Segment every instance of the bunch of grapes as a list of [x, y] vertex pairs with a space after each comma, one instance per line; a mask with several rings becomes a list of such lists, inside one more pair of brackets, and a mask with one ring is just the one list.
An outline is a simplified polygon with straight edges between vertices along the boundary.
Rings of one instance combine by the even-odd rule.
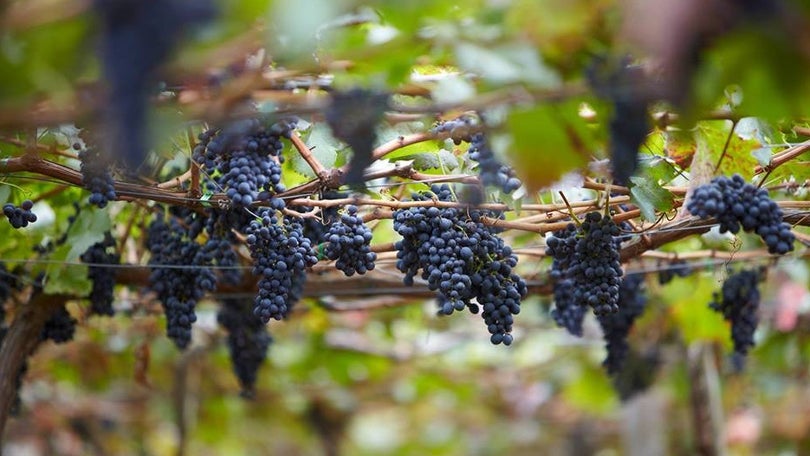
[[82, 185], [91, 192], [88, 202], [100, 208], [104, 208], [109, 201], [114, 201], [117, 197], [114, 185], [115, 182], [109, 170], [109, 163], [105, 155], [101, 153], [100, 149], [94, 147], [82, 148], [79, 143], [74, 143], [73, 148], [79, 152], [78, 156], [81, 163], [80, 169], [82, 177]]
[[448, 133], [451, 140], [457, 145], [461, 144], [463, 142], [470, 142], [472, 134], [476, 125], [476, 122], [472, 116], [467, 115], [463, 115], [454, 119], [440, 122], [430, 131], [435, 134]]
[[372, 233], [357, 213], [357, 207], [353, 205], [346, 206], [346, 212], [334, 223], [330, 225], [327, 236], [328, 244], [325, 251], [325, 255], [328, 259], [336, 261], [335, 266], [347, 276], [351, 276], [355, 274], [364, 274], [368, 271], [373, 270], [375, 266], [376, 254], [371, 251], [370, 244]]
[[471, 116], [465, 115], [452, 120], [440, 122], [432, 129], [432, 133], [448, 133], [455, 144], [459, 144], [463, 141], [469, 143], [468, 155], [470, 159], [478, 163], [478, 172], [483, 186], [492, 186], [500, 188], [503, 192], [509, 194], [518, 189], [522, 183], [512, 168], [502, 163], [495, 155], [485, 134], [480, 132], [474, 132], [476, 123]]
[[586, 73], [589, 82], [597, 94], [612, 105], [613, 111], [608, 126], [612, 171], [614, 182], [620, 185], [628, 185], [630, 178], [638, 168], [638, 152], [650, 129], [647, 108], [650, 101], [645, 74], [641, 66], [631, 64], [630, 59], [624, 58], [612, 65], [604, 58], [598, 58]]
[[733, 360], [737, 369], [742, 369], [749, 349], [755, 345], [754, 336], [758, 323], [758, 312], [760, 300], [760, 294], [757, 283], [763, 279], [762, 271], [752, 270], [743, 270], [728, 277], [723, 284], [721, 292], [714, 292], [713, 301], [708, 305], [712, 309], [723, 314], [724, 319], [731, 324], [731, 336], [734, 347], [734, 355]]
[[715, 217], [720, 224], [720, 232], [738, 233], [741, 227], [745, 232], [756, 232], [766, 244], [770, 253], [783, 254], [793, 250], [794, 237], [789, 224], [783, 222], [783, 214], [780, 208], [769, 196], [767, 190], [758, 188], [744, 181], [742, 177], [736, 174], [730, 178], [721, 175], [710, 182], [695, 189], [687, 205], [688, 211], [702, 219]]
[[[194, 148], [193, 159], [204, 167], [212, 179], [208, 183], [208, 189], [212, 191], [224, 191], [236, 208], [250, 207], [255, 201], [267, 201], [275, 194], [283, 192], [285, 188], [281, 181], [281, 165], [284, 159], [281, 153], [283, 149], [282, 137], [290, 138], [297, 120], [283, 120], [269, 126], [264, 125], [259, 119], [246, 119], [232, 124], [226, 128], [219, 130], [210, 130], [201, 134], [199, 138], [201, 142]], [[274, 200], [274, 206], [281, 204], [281, 200]]]
[[562, 304], [567, 307], [578, 305], [582, 306], [589, 305], [597, 316], [618, 312], [619, 290], [621, 282], [622, 271], [619, 259], [619, 250], [615, 238], [621, 232], [610, 216], [604, 217], [598, 212], [589, 212], [574, 234], [570, 228], [566, 229], [561, 237], [553, 236], [547, 240], [548, 252], [558, 263], [557, 281], [570, 280], [570, 291], [573, 296], [570, 300], [573, 304]]
[[286, 317], [295, 303], [300, 299], [307, 268], [316, 264], [317, 260], [310, 240], [304, 236], [301, 224], [296, 220], [285, 218], [282, 223], [270, 209], [264, 209], [259, 212], [260, 219], [252, 221], [247, 228], [247, 242], [253, 261], [253, 274], [260, 276], [258, 293], [255, 300], [254, 312], [265, 324], [271, 319], [280, 320]]
[[150, 286], [156, 293], [165, 311], [167, 322], [167, 336], [181, 349], [185, 348], [191, 340], [191, 326], [196, 320], [195, 307], [197, 302], [206, 292], [215, 289], [216, 277], [210, 267], [211, 259], [202, 248], [189, 234], [188, 228], [179, 222], [179, 218], [160, 212], [149, 226], [147, 234], [147, 246], [151, 254], [150, 265], [152, 272], [150, 276]]
[[569, 223], [565, 229], [554, 232], [547, 241], [546, 255], [553, 258], [550, 276], [553, 283], [553, 292], [555, 307], [550, 314], [557, 325], [564, 328], [574, 336], [581, 337], [583, 332], [583, 322], [587, 306], [575, 301], [573, 289], [574, 285], [573, 280], [567, 273], [573, 260], [577, 240], [576, 236], [577, 232], [575, 224]]
[[58, 344], [65, 343], [72, 340], [76, 329], [77, 320], [71, 316], [64, 305], [57, 307], [45, 323], [41, 331], [40, 336], [41, 341], [51, 340]]
[[92, 288], [89, 297], [91, 305], [90, 314], [113, 316], [114, 312], [112, 305], [114, 297], [113, 293], [115, 284], [116, 270], [111, 267], [106, 267], [102, 265], [119, 265], [120, 257], [116, 250], [116, 243], [110, 232], [106, 232], [104, 241], [93, 244], [80, 256], [81, 261], [91, 264], [88, 268], [88, 278], [92, 283]]
[[241, 299], [225, 299], [221, 304], [217, 317], [218, 322], [227, 332], [227, 343], [233, 370], [242, 388], [242, 397], [252, 397], [259, 368], [266, 359], [268, 349], [273, 340], [268, 332], [266, 326], [259, 317], [254, 314], [252, 301]]
[[482, 133], [476, 133], [471, 136], [468, 152], [470, 159], [479, 163], [478, 170], [481, 181], [484, 186], [494, 186], [500, 188], [503, 192], [508, 194], [518, 189], [522, 184], [512, 168], [500, 162], [496, 157], [490, 146], [486, 136]]
[[633, 275], [625, 278], [621, 284], [619, 294], [619, 307], [617, 312], [608, 314], [599, 315], [597, 318], [603, 331], [607, 354], [603, 364], [609, 374], [614, 375], [620, 372], [630, 347], [627, 342], [627, 337], [636, 319], [641, 316], [646, 306], [647, 298], [644, 286], [644, 275]]
[[3, 212], [14, 229], [17, 229], [25, 227], [30, 223], [36, 222], [37, 217], [31, 210], [33, 206], [33, 202], [30, 200], [26, 200], [18, 207], [11, 203], [4, 204]]
[[[306, 217], [301, 219], [305, 236], [311, 240], [313, 244], [319, 244], [327, 242], [329, 227], [335, 221], [339, 219], [339, 207], [334, 206], [320, 208], [320, 217]], [[347, 198], [349, 193], [342, 192], [328, 191], [321, 195], [321, 200], [331, 200]], [[309, 207], [297, 207], [300, 212], [304, 213], [310, 211]]]
[[[429, 207], [414, 207], [394, 211], [394, 228], [403, 238], [395, 243], [397, 251], [397, 268], [405, 274], [404, 281], [405, 285], [412, 285], [415, 276], [421, 271], [421, 278], [426, 280], [430, 289], [439, 292], [440, 313], [448, 314], [468, 308], [473, 314], [481, 313], [490, 334], [492, 343], [510, 345], [514, 339], [511, 334], [514, 315], [519, 313], [521, 301], [527, 291], [525, 281], [512, 271], [517, 263], [517, 257], [497, 234], [498, 230], [483, 223], [482, 217], [487, 215], [498, 219], [502, 215], [469, 209]], [[447, 185], [432, 185], [430, 193], [413, 194], [413, 201], [453, 201], [452, 192]]]
[[192, 2], [180, 0], [150, 1], [92, 0], [92, 8], [98, 19], [100, 34], [100, 59], [109, 88], [109, 104], [107, 113], [109, 142], [107, 149], [117, 151], [130, 170], [134, 171], [144, 161], [146, 154], [147, 104], [156, 70], [168, 57], [186, 29], [212, 18], [217, 11], [212, 0], [203, 0]]
[[211, 259], [212, 264], [220, 268], [219, 272], [224, 283], [235, 284], [239, 282], [242, 276], [239, 266], [239, 258], [234, 247], [238, 242], [237, 235], [234, 230], [243, 232], [249, 224], [253, 217], [249, 212], [243, 209], [230, 209], [209, 209], [206, 214], [204, 229], [208, 237], [202, 247], [205, 255]]

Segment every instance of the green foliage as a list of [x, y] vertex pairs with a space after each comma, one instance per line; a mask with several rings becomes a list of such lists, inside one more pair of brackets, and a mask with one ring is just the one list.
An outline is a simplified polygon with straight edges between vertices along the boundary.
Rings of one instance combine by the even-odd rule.
[[[55, 454], [62, 434], [78, 439], [83, 422], [113, 423], [98, 432], [104, 454], [164, 454], [177, 452], [182, 424], [187, 454], [317, 454], [331, 445], [346, 454], [539, 454], [569, 454], [572, 440], [594, 446], [582, 452], [624, 454], [619, 430], [626, 410], [600, 365], [605, 350], [594, 318], [587, 314], [581, 340], [564, 334], [549, 317], [550, 260], [541, 260], [548, 225], [567, 221], [560, 191], [579, 213], [588, 203], [603, 211], [609, 182], [611, 98], [588, 84], [588, 71], [597, 59], [627, 59], [651, 75], [653, 93], [667, 91], [666, 56], [695, 53], [695, 72], [687, 71], [683, 100], [656, 99], [647, 106], [653, 125], [641, 147], [639, 169], [629, 183], [629, 210], [639, 209], [628, 244], [656, 247], [647, 255], [634, 250], [625, 270], [646, 272], [650, 305], [630, 332], [630, 346], [639, 353], [659, 349], [661, 366], [649, 397], [666, 396], [669, 421], [661, 431], [673, 453], [693, 454], [694, 431], [687, 423], [695, 411], [689, 347], [711, 347], [719, 361], [729, 347], [727, 323], [707, 306], [729, 268], [743, 262], [769, 267], [756, 348], [751, 352], [750, 373], [729, 379], [718, 361], [723, 380], [720, 401], [728, 419], [738, 408], [758, 407], [762, 435], [749, 446], [765, 454], [807, 439], [806, 360], [810, 351], [807, 335], [807, 259], [800, 243], [791, 262], [764, 255], [758, 236], [674, 235], [691, 223], [709, 229], [682, 211], [691, 188], [716, 176], [737, 174], [770, 190], [773, 199], [807, 211], [810, 151], [780, 163], [778, 154], [806, 141], [810, 87], [803, 11], [793, 2], [783, 2], [797, 22], [748, 20], [726, 30], [667, 30], [659, 18], [629, 15], [628, 5], [611, 0], [417, 1], [221, 0], [216, 21], [191, 31], [184, 44], [155, 76], [163, 83], [150, 94], [150, 176], [118, 167], [111, 169], [123, 197], [103, 210], [87, 206], [88, 191], [77, 183], [79, 164], [70, 145], [83, 133], [99, 133], [98, 108], [116, 101], [104, 99], [91, 2], [68, 2], [65, 12], [44, 0], [17, 0], [0, 7], [0, 203], [35, 199], [39, 222], [17, 232], [0, 216], [0, 260], [25, 283], [4, 306], [10, 323], [27, 302], [34, 276], [45, 272], [44, 293], [70, 295], [69, 310], [80, 322], [75, 342], [62, 346], [44, 344], [32, 359], [19, 426], [48, 442]], [[392, 92], [390, 115], [377, 128], [377, 148], [466, 114], [480, 120], [499, 161], [514, 168], [526, 187], [511, 194], [484, 188], [484, 203], [504, 204], [503, 236], [521, 258], [514, 270], [529, 280], [531, 290], [515, 323], [515, 345], [504, 351], [480, 338], [480, 317], [436, 317], [436, 304], [423, 287], [403, 287], [391, 244], [397, 241], [388, 210], [428, 184], [389, 174], [357, 195], [382, 259], [371, 279], [333, 275], [333, 264], [323, 261], [309, 272], [307, 295], [287, 321], [269, 323], [275, 341], [259, 374], [255, 403], [241, 400], [216, 318], [217, 299], [228, 294], [254, 294], [243, 232], [234, 240], [245, 279], [217, 290], [198, 305], [193, 347], [181, 354], [163, 336], [166, 320], [148, 289], [144, 236], [153, 211], [168, 200], [193, 203], [199, 189], [205, 204], [190, 207], [201, 215], [221, 193], [192, 186], [189, 136], [255, 111], [274, 117], [300, 115], [299, 136], [327, 172], [345, 166], [353, 151], [335, 138], [322, 116], [332, 91], [358, 87]], [[444, 137], [393, 148], [375, 170], [391, 170], [398, 161], [423, 175], [461, 180], [453, 189], [462, 201], [475, 194], [478, 166], [467, 157], [465, 144]], [[86, 298], [92, 288], [79, 256], [112, 229], [124, 260], [113, 319], [87, 315]], [[289, 141], [284, 140], [283, 182], [292, 198], [304, 198], [330, 189]], [[691, 276], [657, 285], [658, 270], [668, 268], [676, 253], [696, 269]], [[620, 98], [644, 87], [610, 87]], [[793, 227], [803, 240], [809, 235], [804, 218]], [[591, 425], [600, 430], [583, 440], [577, 436]], [[656, 24], [652, 37], [643, 25]]]

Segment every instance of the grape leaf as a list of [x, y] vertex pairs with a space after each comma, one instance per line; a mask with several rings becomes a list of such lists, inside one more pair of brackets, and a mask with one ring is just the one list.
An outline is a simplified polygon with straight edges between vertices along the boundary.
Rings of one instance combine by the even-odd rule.
[[673, 198], [671, 193], [650, 179], [639, 177], [631, 177], [630, 179], [633, 184], [630, 190], [633, 203], [638, 206], [644, 219], [652, 222], [656, 220], [656, 211], [665, 212], [671, 210], [673, 206]]
[[[71, 264], [64, 264], [63, 261], [74, 261], [78, 258], [72, 260], [68, 260], [73, 247], [69, 242], [60, 246], [51, 254], [49, 258], [52, 262], [47, 265], [46, 270], [46, 278], [44, 286], [44, 292], [48, 294], [58, 294], [62, 293], [74, 295], [85, 295], [90, 293], [91, 289], [91, 284], [87, 276], [87, 266]], [[99, 235], [97, 242], [103, 240], [103, 235]], [[95, 211], [100, 213], [103, 211]]]
[[573, 100], [562, 105], [545, 105], [526, 110], [515, 111], [510, 114], [507, 121], [507, 127], [513, 138], [512, 147], [508, 150], [515, 153], [511, 156], [516, 171], [529, 189], [536, 190], [549, 186], [567, 172], [586, 164], [587, 151], [591, 149], [590, 133], [586, 129], [583, 121], [577, 115], [579, 102]]
[[457, 168], [459, 165], [458, 159], [450, 152], [444, 149], [440, 149], [435, 152], [426, 152], [406, 155], [397, 157], [398, 160], [412, 160], [413, 168], [419, 171], [425, 171], [435, 169], [448, 171]]
[[68, 235], [65, 244], [70, 247], [64, 259], [67, 261], [74, 261], [78, 260], [82, 253], [94, 244], [103, 240], [106, 232], [110, 230], [111, 226], [111, 222], [107, 211], [90, 210], [80, 211], [75, 221], [68, 231]]

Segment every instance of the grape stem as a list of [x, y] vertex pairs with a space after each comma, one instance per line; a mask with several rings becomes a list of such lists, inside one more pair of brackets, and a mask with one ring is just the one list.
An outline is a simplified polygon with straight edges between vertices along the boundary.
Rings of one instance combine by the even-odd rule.
[[729, 144], [733, 137], [736, 127], [738, 123], [739, 119], [733, 119], [730, 131], [726, 138], [722, 152], [713, 170], [712, 174], [717, 174], [721, 164], [727, 153]]
[[577, 227], [581, 227], [581, 222], [576, 215], [571, 205], [562, 191], [559, 191], [559, 193], [564, 202], [567, 209], [572, 220], [577, 226]]
[[297, 131], [293, 130], [290, 138], [292, 143], [301, 156], [308, 164], [318, 178], [321, 182], [326, 182], [328, 178], [328, 172], [312, 153], [310, 148], [304, 143]]

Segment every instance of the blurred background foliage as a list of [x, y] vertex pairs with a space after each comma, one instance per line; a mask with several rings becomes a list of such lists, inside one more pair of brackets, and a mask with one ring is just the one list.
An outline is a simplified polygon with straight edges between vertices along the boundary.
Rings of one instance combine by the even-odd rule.
[[[167, 454], [528, 455], [697, 454], [702, 408], [717, 405], [723, 432], [716, 436], [729, 454], [804, 454], [810, 450], [810, 391], [807, 384], [810, 325], [807, 260], [799, 258], [770, 263], [769, 281], [763, 287], [762, 323], [745, 372], [733, 375], [726, 355], [730, 350], [727, 324], [706, 306], [726, 275], [725, 262], [708, 257], [699, 273], [661, 285], [648, 273], [649, 308], [631, 334], [632, 355], [626, 375], [611, 380], [599, 365], [605, 356], [600, 330], [590, 315], [583, 339], [570, 337], [549, 318], [550, 297], [528, 297], [516, 325], [516, 342], [513, 347], [491, 346], [474, 315], [436, 318], [434, 302], [408, 296], [401, 288], [353, 301], [349, 310], [335, 311], [335, 297], [307, 298], [288, 322], [270, 324], [274, 340], [253, 400], [241, 399], [217, 325], [213, 298], [199, 306], [193, 347], [181, 354], [165, 337], [158, 305], [135, 288], [118, 290], [115, 318], [84, 318], [72, 344], [42, 346], [31, 360], [22, 391], [22, 410], [7, 426], [3, 454]], [[482, 107], [501, 122], [509, 156], [530, 189], [539, 189], [595, 159], [605, 158], [606, 124], [581, 115], [584, 102], [603, 120], [610, 108], [588, 91], [582, 75], [596, 55], [633, 53], [665, 59], [693, 39], [718, 36], [700, 54], [681, 115], [699, 123], [683, 132], [658, 128], [649, 136], [641, 175], [656, 185], [633, 198], [651, 211], [667, 211], [671, 202], [654, 193], [676, 176], [667, 159], [688, 164], [694, 154], [706, 154], [713, 163], [727, 146], [729, 153], [718, 173], [752, 175], [758, 159], [750, 153], [764, 145], [797, 141], [791, 127], [805, 124], [810, 86], [807, 69], [810, 44], [802, 27], [806, 2], [743, 2], [780, 4], [795, 20], [742, 18], [738, 27], [725, 27], [724, 1], [698, 12], [700, 2], [584, 0], [419, 0], [413, 1], [221, 0], [218, 20], [195, 29], [164, 71], [166, 95], [152, 111], [152, 142], [165, 164], [154, 178], [169, 176], [188, 154], [184, 123], [190, 118], [222, 115], [242, 94], [237, 67], [248, 54], [267, 60], [281, 83], [294, 84], [296, 75], [322, 72], [334, 88], [361, 86], [398, 89], [409, 104], [408, 91], [427, 91], [439, 105]], [[70, 134], [58, 129], [29, 130], [37, 120], [50, 125], [89, 116], [102, 70], [94, 52], [96, 24], [85, 0], [8, 0], [0, 4], [0, 132], [5, 138], [38, 136], [41, 145], [64, 144]], [[0, 254], [3, 258], [26, 258], [34, 245], [59, 237], [83, 192], [74, 188], [37, 203], [42, 220], [21, 235], [1, 225]], [[121, 226], [140, 214], [130, 205], [114, 204], [109, 212], [86, 213], [63, 250], [53, 253], [52, 260], [71, 259], [71, 244], [97, 242], [107, 225]], [[87, 291], [84, 266], [38, 265], [53, 277], [50, 291]], [[333, 153], [337, 142], [316, 124], [305, 134], [326, 166], [342, 165], [346, 155]], [[758, 116], [757, 137], [730, 131], [731, 120], [696, 120], [722, 107], [739, 116]], [[0, 190], [0, 202], [38, 195], [53, 187], [47, 182], [9, 180]], [[810, 177], [806, 156], [775, 171], [771, 178], [803, 183]], [[542, 280], [551, 262], [530, 256], [521, 260], [521, 271]], [[711, 241], [693, 237], [668, 245], [665, 250], [684, 253], [705, 248]], [[310, 170], [291, 159], [288, 187], [305, 181]], [[214, 99], [195, 98], [193, 88], [225, 80]], [[537, 235], [509, 233], [515, 247], [538, 247]], [[26, 145], [0, 141], [0, 158], [21, 155]], [[285, 109], [283, 99], [257, 97], [260, 110]], [[382, 221], [374, 242], [390, 242], [391, 229]], [[85, 300], [69, 305], [72, 315], [84, 315]], [[387, 132], [389, 138], [408, 132], [408, 123]], [[704, 15], [686, 28], [680, 18]], [[134, 224], [131, 239], [140, 239], [140, 226]], [[670, 16], [680, 3], [689, 12]], [[188, 92], [169, 90], [181, 81]], [[426, 150], [401, 150], [403, 157]], [[328, 293], [329, 279], [318, 284]], [[633, 269], [644, 274], [649, 263]]]

